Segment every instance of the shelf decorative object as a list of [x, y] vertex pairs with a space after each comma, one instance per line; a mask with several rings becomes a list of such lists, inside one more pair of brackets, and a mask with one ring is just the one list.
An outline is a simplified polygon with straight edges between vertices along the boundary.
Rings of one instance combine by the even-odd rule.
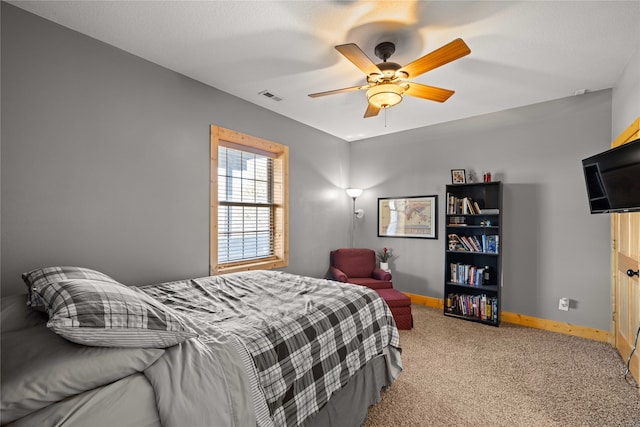
[[444, 315], [496, 326], [500, 323], [501, 276], [502, 182], [489, 182], [487, 183], [459, 183], [446, 186], [445, 228], [447, 235], [445, 251]]
[[452, 184], [459, 184], [466, 183], [466, 173], [465, 169], [452, 169], [451, 172], [452, 180]]

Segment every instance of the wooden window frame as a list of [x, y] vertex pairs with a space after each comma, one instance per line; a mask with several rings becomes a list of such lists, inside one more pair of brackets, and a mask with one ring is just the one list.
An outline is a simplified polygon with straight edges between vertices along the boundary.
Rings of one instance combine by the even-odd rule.
[[[282, 268], [288, 266], [288, 166], [289, 160], [288, 147], [284, 145], [214, 125], [211, 125], [210, 132], [210, 274], [214, 275], [239, 271]], [[258, 150], [271, 154], [273, 158], [273, 170], [272, 181], [273, 201], [275, 209], [273, 235], [274, 253], [272, 257], [218, 264], [218, 149], [220, 145], [227, 146], [236, 146], [247, 151]]]

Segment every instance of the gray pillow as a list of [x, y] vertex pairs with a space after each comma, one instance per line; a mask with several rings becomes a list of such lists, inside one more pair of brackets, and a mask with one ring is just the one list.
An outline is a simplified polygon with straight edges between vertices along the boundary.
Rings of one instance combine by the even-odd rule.
[[195, 332], [185, 324], [178, 313], [156, 300], [135, 288], [116, 283], [83, 279], [73, 279], [51, 283], [41, 286], [35, 291], [45, 303], [49, 316], [47, 327], [70, 341], [91, 346], [122, 347], [148, 347], [165, 348], [197, 336]]
[[16, 330], [32, 327], [38, 325], [44, 325], [47, 321], [47, 315], [40, 311], [36, 311], [27, 305], [28, 295], [26, 294], [3, 296], [0, 300], [0, 325], [2, 333], [9, 332]]
[[47, 329], [44, 325], [41, 325], [2, 334], [0, 349], [2, 362], [0, 366], [2, 382], [0, 387], [1, 403], [0, 419], [3, 425], [60, 400], [113, 382], [146, 369], [165, 353], [163, 349], [106, 348], [81, 346], [63, 339]]
[[89, 279], [114, 283], [119, 283], [104, 273], [87, 268], [70, 266], [55, 266], [51, 267], [39, 268], [22, 274], [23, 279], [28, 288], [29, 294], [28, 305], [37, 310], [45, 311], [45, 305], [35, 290], [49, 283], [57, 282], [62, 280], [75, 279]]

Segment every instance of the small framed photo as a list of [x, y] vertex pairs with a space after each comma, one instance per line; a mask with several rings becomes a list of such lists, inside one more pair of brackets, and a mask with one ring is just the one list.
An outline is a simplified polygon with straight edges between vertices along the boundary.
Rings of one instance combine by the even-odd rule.
[[459, 184], [466, 183], [466, 178], [465, 169], [452, 169], [451, 171], [452, 183], [455, 184]]

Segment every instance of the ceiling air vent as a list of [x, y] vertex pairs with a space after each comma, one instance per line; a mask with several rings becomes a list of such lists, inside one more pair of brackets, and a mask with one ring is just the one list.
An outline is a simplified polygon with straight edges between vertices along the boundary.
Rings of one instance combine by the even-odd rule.
[[265, 90], [258, 93], [261, 95], [275, 102], [279, 102], [283, 100], [283, 98], [267, 90]]

